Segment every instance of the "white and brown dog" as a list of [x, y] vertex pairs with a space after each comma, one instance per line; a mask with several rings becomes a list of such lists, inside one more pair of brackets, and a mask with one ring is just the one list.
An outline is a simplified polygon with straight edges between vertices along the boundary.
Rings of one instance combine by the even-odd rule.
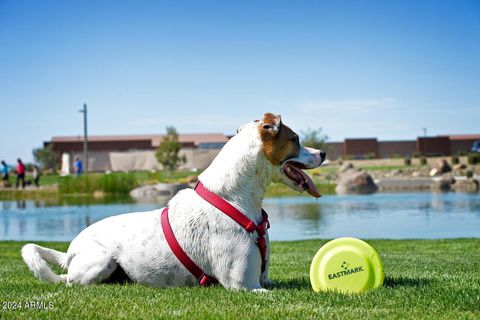
[[[106, 218], [86, 228], [72, 241], [66, 253], [32, 244], [25, 245], [22, 249], [22, 256], [29, 269], [39, 278], [50, 283], [87, 284], [107, 282], [120, 273], [126, 275], [131, 281], [156, 287], [193, 286], [198, 284], [198, 279], [191, 274], [177, 258], [167, 242], [161, 226], [161, 209], [148, 212], [131, 213]], [[258, 225], [262, 222], [262, 202], [265, 191], [271, 182], [281, 182], [300, 192], [306, 191], [316, 198], [320, 196], [312, 181], [302, 170], [319, 167], [325, 158], [325, 152], [300, 146], [297, 134], [281, 122], [280, 117], [267, 112], [262, 120], [244, 125], [224, 147], [212, 163], [199, 177], [205, 188], [221, 197]], [[250, 233], [191, 189], [187, 189], [180, 192], [168, 202], [170, 226], [184, 252], [206, 273], [216, 278], [223, 287], [263, 291], [262, 285], [268, 283], [268, 259], [266, 270], [261, 272], [262, 257], [256, 242], [256, 232]], [[67, 274], [56, 275], [46, 263], [58, 265], [68, 270]], [[267, 259], [269, 249], [267, 233]]]

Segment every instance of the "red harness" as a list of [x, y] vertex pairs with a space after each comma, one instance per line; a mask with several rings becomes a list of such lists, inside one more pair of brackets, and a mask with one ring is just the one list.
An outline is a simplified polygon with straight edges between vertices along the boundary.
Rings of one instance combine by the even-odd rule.
[[[261, 268], [261, 272], [265, 272], [267, 260], [267, 254], [266, 231], [270, 226], [267, 213], [262, 209], [263, 220], [258, 226], [245, 215], [219, 196], [205, 189], [202, 183], [199, 181], [194, 190], [205, 200], [238, 223], [249, 233], [257, 232], [259, 236], [255, 242], [259, 248], [262, 260]], [[176, 239], [169, 222], [168, 213], [168, 207], [162, 211], [161, 218], [161, 223], [164, 234], [168, 244], [174, 254], [177, 258], [199, 281], [200, 285], [207, 286], [219, 282], [213, 277], [205, 274], [201, 268], [193, 261], [189, 257], [181, 247]]]

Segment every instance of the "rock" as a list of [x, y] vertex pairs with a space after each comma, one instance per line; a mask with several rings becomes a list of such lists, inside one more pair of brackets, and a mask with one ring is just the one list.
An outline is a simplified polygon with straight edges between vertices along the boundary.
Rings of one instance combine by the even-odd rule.
[[467, 179], [463, 180], [459, 180], [454, 184], [453, 189], [458, 192], [464, 192], [475, 193], [479, 191], [479, 183], [480, 182], [475, 179]]
[[448, 163], [445, 159], [443, 159], [436, 161], [436, 162], [433, 169], [430, 172], [430, 176], [434, 176], [439, 175], [446, 173], [453, 171], [452, 170]]
[[466, 174], [466, 177], [469, 178], [473, 178], [474, 173], [472, 169], [468, 169], [465, 174]]
[[163, 183], [159, 183], [154, 185], [147, 185], [141, 186], [130, 191], [130, 196], [136, 199], [159, 199], [157, 198], [166, 199], [170, 199], [180, 190], [188, 188], [190, 186], [187, 184]]
[[458, 164], [454, 166], [453, 169], [455, 171], [461, 171], [467, 169], [467, 165], [465, 164]]
[[105, 197], [105, 193], [102, 191], [97, 190], [93, 192], [93, 197], [96, 199], [100, 199]]
[[412, 173], [412, 177], [420, 177], [422, 175], [421, 172], [417, 171], [415, 171]]
[[437, 191], [444, 192], [449, 191], [451, 190], [454, 183], [455, 183], [455, 179], [454, 178], [449, 176], [446, 176], [434, 182], [431, 187], [432, 189], [432, 191]]
[[370, 194], [375, 192], [379, 189], [372, 178], [368, 173], [355, 170], [352, 168], [350, 168], [340, 176], [339, 180], [336, 187], [336, 192], [339, 194]]
[[349, 170], [354, 168], [353, 164], [351, 163], [346, 162], [342, 164], [338, 171], [339, 173], [343, 173]]

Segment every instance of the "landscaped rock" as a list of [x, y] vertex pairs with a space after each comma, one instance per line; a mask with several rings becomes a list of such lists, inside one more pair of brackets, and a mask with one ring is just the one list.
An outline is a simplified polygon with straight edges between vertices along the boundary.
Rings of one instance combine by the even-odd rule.
[[136, 199], [148, 199], [146, 200], [153, 199], [151, 200], [158, 199], [170, 199], [180, 190], [188, 188], [190, 186], [187, 184], [165, 183], [159, 183], [154, 185], [145, 185], [134, 189], [130, 191], [130, 196]]
[[433, 169], [430, 172], [430, 176], [435, 176], [444, 174], [452, 171], [451, 167], [445, 159], [441, 159], [436, 162]]
[[479, 191], [479, 183], [480, 182], [475, 179], [467, 179], [463, 180], [457, 180], [453, 187], [454, 190], [460, 192], [464, 192], [475, 193]]
[[370, 194], [375, 192], [379, 189], [372, 178], [368, 173], [359, 171], [351, 168], [341, 174], [338, 182], [336, 188], [336, 192], [339, 194]]
[[453, 177], [449, 176], [447, 176], [435, 181], [432, 185], [432, 191], [440, 192], [444, 192], [452, 190], [453, 184], [455, 183], [455, 179]]
[[349, 170], [354, 168], [353, 164], [351, 163], [346, 162], [344, 163], [340, 166], [340, 167], [338, 171], [339, 173], [343, 173]]
[[467, 178], [473, 178], [474, 174], [473, 170], [472, 169], [468, 169], [465, 174]]

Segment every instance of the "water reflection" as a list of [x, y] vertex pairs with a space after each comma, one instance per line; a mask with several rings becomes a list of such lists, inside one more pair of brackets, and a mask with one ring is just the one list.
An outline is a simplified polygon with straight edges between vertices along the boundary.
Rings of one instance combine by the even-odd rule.
[[[270, 236], [272, 240], [286, 240], [316, 238], [332, 238], [344, 236], [353, 236], [363, 238], [437, 238], [460, 237], [480, 237], [480, 194], [449, 193], [439, 194], [424, 193], [398, 194], [377, 194], [366, 196], [326, 196], [318, 200], [310, 198], [283, 198], [266, 200], [264, 206], [269, 214], [272, 226]], [[0, 201], [0, 240], [39, 240], [68, 241], [72, 239], [82, 230], [93, 223], [108, 216], [137, 211], [146, 211], [161, 208], [164, 203], [134, 203], [130, 198], [90, 199], [64, 199], [56, 203], [44, 200], [38, 201]]]

